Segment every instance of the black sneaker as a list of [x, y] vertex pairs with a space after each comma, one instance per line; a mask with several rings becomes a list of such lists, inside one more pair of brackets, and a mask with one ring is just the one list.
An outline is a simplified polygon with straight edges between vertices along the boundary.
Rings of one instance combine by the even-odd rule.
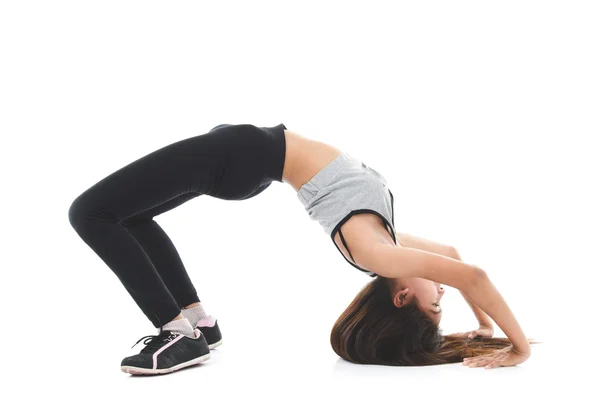
[[196, 324], [196, 328], [200, 330], [206, 338], [208, 345], [211, 350], [217, 347], [222, 344], [222, 336], [216, 319], [210, 316], [201, 320]]
[[150, 375], [170, 373], [183, 368], [203, 362], [210, 358], [210, 351], [206, 339], [199, 329], [194, 329], [195, 339], [184, 335], [166, 330], [161, 330], [158, 335], [151, 335], [141, 338], [135, 345], [144, 339], [145, 348], [141, 350], [139, 354], [124, 358], [121, 364], [121, 371], [135, 375]]

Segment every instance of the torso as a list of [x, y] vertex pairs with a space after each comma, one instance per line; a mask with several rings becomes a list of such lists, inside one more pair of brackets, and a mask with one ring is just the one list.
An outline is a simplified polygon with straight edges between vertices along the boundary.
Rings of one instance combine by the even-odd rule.
[[[323, 168], [342, 153], [340, 149], [328, 144], [307, 138], [289, 130], [285, 130], [286, 150], [282, 180], [294, 188], [296, 192]], [[366, 268], [360, 261], [360, 255], [352, 248], [357, 248], [352, 244], [362, 240], [369, 239], [388, 244], [395, 245], [382, 220], [376, 215], [366, 213], [352, 216], [349, 220], [344, 223], [341, 229], [345, 239], [357, 265]], [[339, 237], [339, 233], [335, 233], [334, 240], [346, 258], [350, 258]]]

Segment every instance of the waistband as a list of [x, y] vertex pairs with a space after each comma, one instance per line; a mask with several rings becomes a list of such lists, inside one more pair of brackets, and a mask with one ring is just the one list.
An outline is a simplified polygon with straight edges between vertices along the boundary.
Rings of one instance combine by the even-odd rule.
[[356, 159], [346, 152], [343, 152], [332, 161], [323, 167], [320, 171], [301, 187], [297, 193], [297, 197], [306, 208], [309, 202], [320, 190], [328, 185], [339, 173], [339, 172], [349, 164], [360, 164], [360, 161]]
[[266, 133], [267, 141], [269, 146], [265, 162], [268, 162], [266, 173], [266, 178], [280, 182], [283, 182], [283, 170], [285, 162], [286, 148], [286, 143], [284, 130], [288, 128], [282, 123], [272, 127], [259, 127], [262, 131]]

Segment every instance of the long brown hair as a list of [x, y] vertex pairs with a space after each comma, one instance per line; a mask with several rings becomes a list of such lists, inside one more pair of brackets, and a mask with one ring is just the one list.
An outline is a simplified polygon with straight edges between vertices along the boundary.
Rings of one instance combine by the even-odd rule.
[[507, 338], [483, 338], [477, 337], [473, 339], [443, 336], [440, 330], [426, 314], [419, 310], [415, 301], [400, 308], [393, 305], [392, 298], [392, 290], [387, 278], [377, 277], [362, 289], [334, 324], [330, 339], [333, 350], [342, 358], [353, 363], [368, 364], [415, 366], [462, 362], [463, 358], [487, 354], [496, 349], [502, 349], [512, 344]]

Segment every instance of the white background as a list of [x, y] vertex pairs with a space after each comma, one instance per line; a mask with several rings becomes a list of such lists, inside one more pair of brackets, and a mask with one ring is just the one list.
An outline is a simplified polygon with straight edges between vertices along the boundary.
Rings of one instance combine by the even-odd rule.
[[[592, 399], [597, 359], [598, 213], [598, 148], [600, 97], [600, 11], [596, 1], [473, 1], [369, 2], [304, 0], [227, 2], [89, 1], [5, 1], [0, 4], [0, 111], [2, 195], [2, 387], [13, 399], [40, 395], [65, 398], [242, 398], [408, 398], [506, 398], [510, 396], [559, 394]], [[522, 366], [494, 370], [470, 369], [457, 364], [422, 368], [359, 366], [341, 361], [329, 347], [329, 332], [335, 320], [369, 278], [346, 263], [317, 223], [310, 220], [291, 186], [275, 182], [265, 193], [246, 201], [225, 201], [202, 196], [156, 218], [174, 241], [207, 310], [219, 319], [225, 342], [205, 365], [162, 377], [136, 378], [120, 372], [120, 360], [142, 348], [129, 349], [139, 337], [156, 332], [108, 267], [85, 244], [68, 223], [68, 209], [74, 199], [92, 184], [132, 161], [169, 143], [203, 133], [220, 123], [285, 124], [291, 131], [337, 146], [384, 174], [395, 196], [396, 229], [455, 246], [466, 261], [484, 267], [513, 310], [527, 335], [545, 341]], [[441, 326], [446, 334], [476, 328], [476, 321], [457, 291], [448, 289]]]

